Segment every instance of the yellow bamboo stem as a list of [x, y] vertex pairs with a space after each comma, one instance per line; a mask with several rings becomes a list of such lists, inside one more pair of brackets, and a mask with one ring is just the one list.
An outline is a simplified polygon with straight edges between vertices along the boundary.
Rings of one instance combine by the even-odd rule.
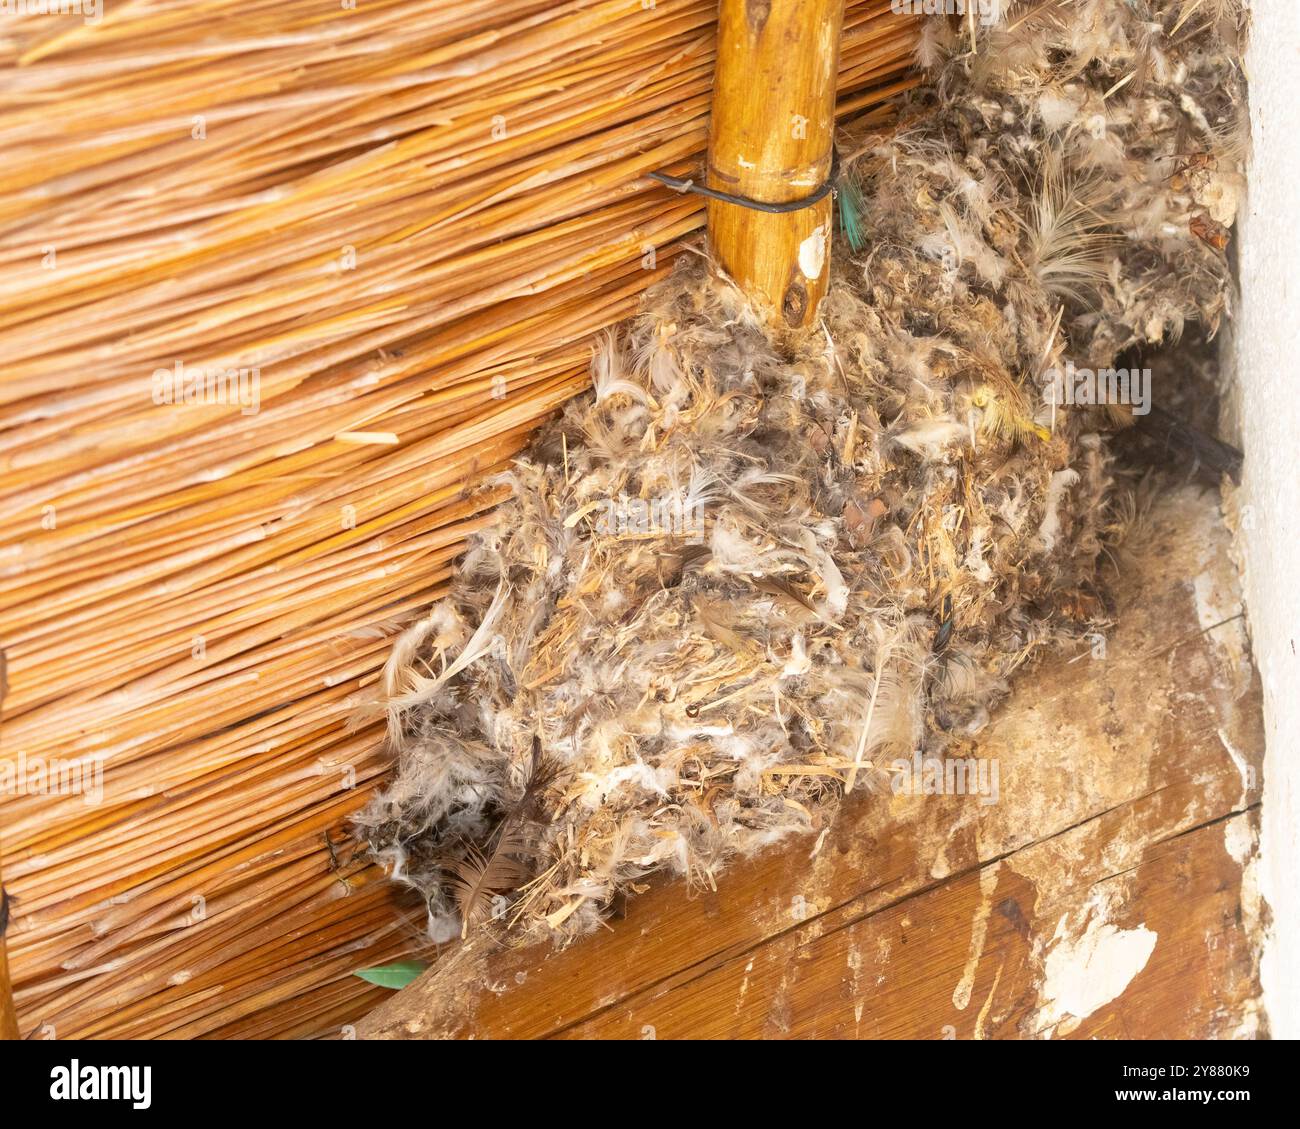
[[[710, 139], [708, 184], [715, 189], [766, 203], [788, 203], [812, 196], [831, 174], [837, 66], [844, 0], [721, 0]], [[720, 264], [777, 327], [793, 330], [812, 325], [829, 282], [832, 202], [829, 194], [813, 205], [787, 213], [768, 213], [726, 202], [708, 201], [708, 223], [711, 247]]]

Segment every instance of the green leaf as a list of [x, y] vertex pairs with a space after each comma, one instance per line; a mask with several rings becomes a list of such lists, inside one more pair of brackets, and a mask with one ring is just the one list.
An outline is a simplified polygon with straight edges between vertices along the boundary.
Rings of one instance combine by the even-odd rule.
[[428, 966], [426, 962], [414, 960], [396, 962], [392, 964], [357, 971], [353, 974], [378, 986], [393, 989], [400, 989], [414, 981]]

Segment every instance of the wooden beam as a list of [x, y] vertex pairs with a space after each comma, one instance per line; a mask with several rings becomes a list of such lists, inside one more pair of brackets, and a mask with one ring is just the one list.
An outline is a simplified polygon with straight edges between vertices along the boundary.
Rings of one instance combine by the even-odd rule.
[[[707, 179], [713, 189], [767, 203], [786, 203], [807, 198], [828, 180], [832, 167], [835, 85], [844, 0], [721, 0]], [[721, 266], [756, 303], [773, 326], [790, 331], [815, 325], [817, 308], [828, 287], [833, 203], [829, 195], [807, 208], [775, 215], [727, 202], [708, 201], [708, 225], [711, 250]]]

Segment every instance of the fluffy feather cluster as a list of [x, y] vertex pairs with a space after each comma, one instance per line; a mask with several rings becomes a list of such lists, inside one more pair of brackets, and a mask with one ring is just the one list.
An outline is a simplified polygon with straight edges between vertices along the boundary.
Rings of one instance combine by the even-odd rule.
[[453, 592], [398, 641], [384, 675], [383, 702], [401, 764], [391, 788], [361, 817], [373, 851], [428, 897], [435, 940], [484, 917], [566, 937], [593, 927], [618, 894], [659, 868], [708, 884], [731, 857], [825, 825], [846, 792], [886, 783], [893, 759], [953, 747], [978, 733], [1014, 671], [1039, 647], [1084, 630], [1105, 614], [1098, 565], [1125, 522], [1113, 489], [1103, 411], [1052, 404], [1042, 374], [1066, 361], [1102, 369], [1132, 348], [1176, 338], [1191, 321], [1212, 333], [1228, 306], [1227, 234], [1243, 186], [1237, 4], [1226, 0], [1083, 0], [1009, 7], [994, 27], [931, 19], [920, 60], [934, 77], [889, 136], [858, 139], [850, 166], [865, 235], [857, 251], [841, 240], [818, 332], [779, 345], [768, 338], [741, 296], [702, 262], [652, 291], [639, 318], [594, 353], [594, 395], [572, 404], [508, 477], [514, 494], [465, 558]]

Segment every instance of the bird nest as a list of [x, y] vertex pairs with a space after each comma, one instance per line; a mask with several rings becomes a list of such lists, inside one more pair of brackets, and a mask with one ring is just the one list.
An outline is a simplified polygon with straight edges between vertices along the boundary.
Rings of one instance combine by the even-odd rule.
[[775, 342], [739, 292], [702, 258], [648, 293], [640, 315], [593, 350], [593, 394], [571, 404], [504, 478], [513, 492], [467, 553], [452, 591], [394, 645], [374, 707], [385, 709], [400, 765], [392, 785], [360, 818], [373, 853], [427, 897], [435, 941], [480, 927], [569, 937], [594, 927], [620, 895], [660, 869], [709, 885], [731, 858], [826, 828], [847, 792], [887, 793], [899, 759], [958, 751], [980, 732], [1015, 671], [1040, 649], [1098, 630], [1106, 622], [1105, 563], [1134, 515], [1130, 492], [1117, 486], [1108, 434], [1143, 408], [1060, 396], [1060, 372], [1101, 372], [1194, 326], [1208, 339], [1229, 309], [1228, 234], [1245, 181], [1238, 5], [1228, 0], [1082, 1], [1065, 5], [1012, 5], [993, 26], [928, 20], [920, 52], [930, 83], [909, 96], [891, 133], [847, 138], [833, 284], [813, 333]]

